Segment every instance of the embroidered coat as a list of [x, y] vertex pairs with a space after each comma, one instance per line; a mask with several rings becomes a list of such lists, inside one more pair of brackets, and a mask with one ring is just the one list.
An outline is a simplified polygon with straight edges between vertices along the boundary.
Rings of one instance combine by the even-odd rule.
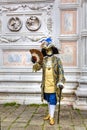
[[[57, 84], [61, 83], [64, 84], [65, 82], [64, 72], [61, 60], [59, 59], [61, 58], [57, 58], [57, 57], [53, 55], [52, 58], [52, 65], [53, 71], [54, 83], [57, 91], [58, 89], [57, 88]], [[41, 92], [41, 99], [43, 102], [44, 97], [44, 93], [45, 81], [45, 74], [46, 68], [46, 64], [48, 57], [44, 57], [42, 65], [38, 66], [38, 70], [42, 68], [42, 79]]]

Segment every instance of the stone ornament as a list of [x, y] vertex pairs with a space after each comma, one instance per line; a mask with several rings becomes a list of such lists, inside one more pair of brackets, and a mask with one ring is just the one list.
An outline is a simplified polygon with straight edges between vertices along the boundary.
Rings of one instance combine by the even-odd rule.
[[34, 16], [32, 16], [28, 18], [26, 22], [26, 26], [28, 30], [33, 31], [37, 31], [41, 26], [40, 19], [39, 21], [38, 17]]
[[1, 25], [2, 27], [1, 18], [0, 20], [0, 33], [1, 31]]
[[17, 17], [11, 17], [8, 22], [8, 27], [10, 31], [12, 31], [16, 32], [20, 30], [22, 26], [22, 24], [21, 20]]

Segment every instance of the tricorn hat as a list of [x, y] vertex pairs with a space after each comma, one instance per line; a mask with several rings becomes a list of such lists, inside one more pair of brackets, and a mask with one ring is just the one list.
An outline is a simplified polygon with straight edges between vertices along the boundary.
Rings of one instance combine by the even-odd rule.
[[52, 39], [50, 37], [45, 39], [44, 39], [39, 42], [43, 43], [41, 45], [41, 51], [43, 55], [43, 56], [47, 56], [46, 51], [48, 48], [51, 48], [53, 52], [53, 54], [59, 54], [59, 52], [56, 46], [52, 43]]

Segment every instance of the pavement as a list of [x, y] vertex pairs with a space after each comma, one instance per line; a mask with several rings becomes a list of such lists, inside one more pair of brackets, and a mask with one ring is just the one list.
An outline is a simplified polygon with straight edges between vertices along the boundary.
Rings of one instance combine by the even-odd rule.
[[55, 115], [55, 125], [49, 125], [49, 121], [44, 121], [43, 118], [47, 113], [48, 112], [47, 105], [43, 104], [41, 105], [37, 104], [39, 105], [34, 104], [30, 105], [19, 105], [15, 104], [17, 105], [0, 105], [0, 130], [87, 130], [87, 111], [85, 110], [80, 110], [76, 109], [76, 110], [71, 107], [73, 106], [65, 105], [61, 105], [60, 117], [60, 121], [59, 124], [57, 124], [58, 106], [56, 106]]

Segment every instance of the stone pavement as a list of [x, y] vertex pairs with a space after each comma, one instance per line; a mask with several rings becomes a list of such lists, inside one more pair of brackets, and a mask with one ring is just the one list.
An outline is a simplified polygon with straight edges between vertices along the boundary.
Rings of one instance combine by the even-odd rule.
[[[0, 105], [0, 130], [87, 130], [87, 111], [77, 110], [73, 110], [72, 106], [65, 105], [61, 106], [60, 118], [60, 122], [58, 125], [57, 122], [56, 120], [55, 124], [56, 125], [51, 126], [48, 121], [43, 121], [43, 117], [47, 114], [47, 105], [36, 105], [32, 104], [34, 105], [18, 105], [12, 106], [6, 105], [8, 106]], [[57, 107], [59, 106], [56, 106], [55, 117], [55, 121], [56, 119], [57, 121]]]

